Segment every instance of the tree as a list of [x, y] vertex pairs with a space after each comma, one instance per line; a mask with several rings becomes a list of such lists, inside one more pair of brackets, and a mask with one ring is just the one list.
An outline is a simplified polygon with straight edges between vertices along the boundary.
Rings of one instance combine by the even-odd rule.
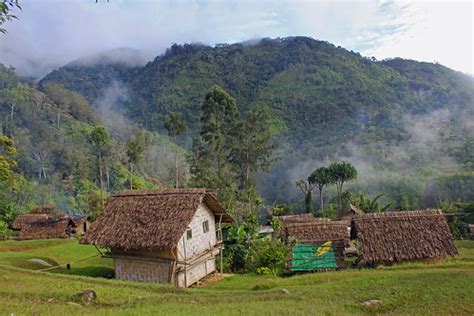
[[252, 108], [238, 124], [236, 131], [236, 139], [235, 146], [232, 153], [233, 157], [232, 161], [238, 165], [238, 173], [240, 188], [245, 190], [254, 189], [255, 185], [254, 179], [252, 179], [252, 175], [259, 171], [266, 171], [276, 161], [272, 157], [273, 152], [277, 146], [271, 142], [271, 134], [268, 125], [270, 117], [269, 111], [267, 107], [262, 105], [258, 105]]
[[[179, 113], [172, 112], [165, 118], [165, 127], [168, 131], [168, 135], [173, 138], [174, 143], [176, 144], [177, 137], [178, 136], [184, 134], [187, 130], [186, 124]], [[178, 188], [179, 186], [179, 177], [178, 154], [178, 149], [177, 145], [176, 145], [175, 156], [175, 187]]]
[[13, 140], [4, 135], [0, 135], [0, 182], [6, 182], [13, 183], [14, 180], [13, 169], [16, 165], [16, 162], [11, 157], [16, 154], [16, 148], [14, 147]]
[[14, 19], [18, 19], [17, 15], [12, 14], [11, 11], [16, 8], [21, 10], [21, 7], [18, 0], [3, 0], [0, 4], [0, 33], [6, 34], [5, 33], [7, 32], [5, 28], [3, 28], [3, 24]]
[[333, 183], [336, 185], [337, 194], [339, 202], [339, 210], [342, 210], [342, 192], [344, 183], [353, 180], [357, 178], [357, 171], [355, 167], [351, 163], [347, 161], [338, 161], [334, 162], [327, 167], [328, 171]]
[[235, 197], [234, 189], [236, 176], [235, 167], [231, 162], [232, 151], [235, 147], [238, 111], [237, 110], [235, 99], [221, 88], [217, 86], [213, 86], [206, 94], [202, 107], [200, 138], [193, 140], [193, 152], [190, 158], [191, 173], [194, 185], [207, 187], [215, 190], [219, 198], [229, 207], [233, 204]]
[[323, 216], [324, 211], [323, 190], [324, 187], [333, 183], [333, 179], [329, 170], [327, 167], [321, 167], [317, 169], [310, 175], [309, 179], [309, 183], [313, 184], [319, 191], [320, 208], [321, 212], [321, 216]]
[[126, 153], [128, 159], [130, 171], [130, 189], [133, 189], [133, 179], [134, 167], [136, 167], [139, 162], [143, 159], [143, 155], [146, 149], [147, 145], [144, 132], [141, 130], [136, 130], [133, 137], [127, 141], [125, 145]]
[[103, 172], [102, 157], [103, 151], [109, 142], [109, 136], [105, 127], [101, 126], [97, 126], [91, 131], [90, 136], [91, 141], [96, 151], [98, 159], [99, 179], [101, 194], [102, 202], [103, 206], [103, 193], [104, 189]]
[[378, 213], [383, 212], [390, 208], [394, 203], [393, 201], [389, 202], [382, 206], [380, 203], [380, 199], [387, 194], [383, 193], [379, 194], [371, 200], [371, 199], [362, 193], [357, 196], [351, 198], [351, 202], [357, 207], [366, 213], [373, 213], [377, 212]]
[[297, 181], [295, 185], [299, 188], [304, 195], [305, 197], [305, 210], [308, 214], [309, 213], [313, 211], [312, 202], [312, 191], [314, 190], [315, 186], [315, 185], [308, 180], [301, 180]]

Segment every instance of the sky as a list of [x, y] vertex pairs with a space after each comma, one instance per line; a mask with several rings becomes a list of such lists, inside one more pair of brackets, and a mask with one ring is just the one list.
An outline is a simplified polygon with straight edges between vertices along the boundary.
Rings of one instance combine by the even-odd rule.
[[119, 48], [131, 48], [140, 51], [133, 55], [133, 63], [143, 63], [162, 53], [173, 43], [200, 43], [212, 45], [220, 43], [233, 43], [266, 37], [307, 36], [332, 43], [357, 52], [365, 56], [380, 59], [398, 57], [439, 63], [462, 72], [473, 74], [473, 1], [344, 1], [256, 0], [252, 1], [218, 0], [209, 1], [201, 0], [187, 1], [131, 0], [80, 0], [20, 0], [23, 10], [15, 12], [19, 19], [4, 25], [9, 33], [0, 36], [0, 63], [15, 67], [20, 75], [39, 78], [52, 70], [76, 59]]

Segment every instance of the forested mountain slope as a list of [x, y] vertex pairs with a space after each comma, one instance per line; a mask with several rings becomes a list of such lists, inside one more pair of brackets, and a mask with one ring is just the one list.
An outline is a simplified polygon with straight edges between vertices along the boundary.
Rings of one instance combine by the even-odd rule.
[[[358, 167], [360, 177], [350, 190], [372, 194], [387, 192], [398, 208], [414, 208], [433, 205], [442, 198], [464, 199], [473, 197], [465, 191], [473, 182], [474, 129], [471, 122], [474, 117], [474, 103], [473, 78], [440, 65], [399, 59], [380, 61], [372, 60], [328, 43], [304, 37], [290, 37], [281, 39], [264, 39], [253, 45], [242, 44], [220, 45], [213, 47], [202, 45], [174, 45], [163, 54], [142, 67], [128, 65], [124, 62], [74, 62], [50, 73], [39, 84], [41, 90], [46, 91], [48, 84], [57, 83], [83, 96], [92, 104], [102, 103], [106, 93], [112, 94], [113, 105], [100, 113], [106, 116], [120, 114], [150, 131], [164, 131], [164, 118], [171, 112], [181, 112], [191, 131], [179, 142], [189, 149], [191, 137], [197, 134], [200, 124], [200, 109], [205, 94], [212, 85], [217, 84], [234, 96], [241, 114], [259, 102], [268, 105], [271, 111], [271, 127], [279, 146], [277, 155], [280, 159], [268, 175], [260, 177], [260, 191], [266, 198], [268, 203], [297, 201], [300, 197], [294, 185], [296, 179], [306, 177], [317, 166], [332, 158], [351, 160]], [[461, 192], [462, 198], [452, 192]]]

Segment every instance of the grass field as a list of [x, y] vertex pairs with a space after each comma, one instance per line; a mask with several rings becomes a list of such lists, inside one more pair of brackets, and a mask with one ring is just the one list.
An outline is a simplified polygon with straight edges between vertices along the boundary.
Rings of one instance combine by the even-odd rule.
[[[29, 315], [110, 314], [157, 315], [168, 314], [191, 315], [312, 315], [382, 314], [401, 315], [474, 315], [474, 241], [457, 242], [460, 252], [459, 257], [428, 264], [420, 263], [409, 263], [373, 269], [350, 270], [300, 275], [286, 278], [248, 274], [232, 276], [218, 283], [199, 288], [180, 290], [164, 285], [118, 281], [93, 276], [105, 275], [111, 272], [112, 261], [94, 256], [98, 253], [94, 247], [80, 245], [74, 240], [43, 240], [39, 241], [12, 241], [0, 242], [0, 315]], [[98, 296], [96, 304], [87, 306], [78, 306], [71, 303], [71, 295], [83, 289], [94, 289]], [[47, 267], [44, 262], [51, 264], [71, 263], [71, 270], [59, 269], [44, 271], [37, 271]], [[379, 307], [362, 307], [359, 302], [371, 299], [382, 300]]]

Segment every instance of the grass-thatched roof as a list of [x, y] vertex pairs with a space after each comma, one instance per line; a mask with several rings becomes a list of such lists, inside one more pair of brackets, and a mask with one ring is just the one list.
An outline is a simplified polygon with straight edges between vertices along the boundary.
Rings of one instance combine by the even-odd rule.
[[98, 246], [127, 250], [136, 249], [171, 249], [175, 247], [191, 221], [200, 203], [205, 203], [215, 215], [218, 221], [221, 217], [223, 222], [231, 222], [232, 218], [228, 215], [212, 193], [205, 189], [167, 189], [163, 190], [129, 190], [121, 192], [113, 197], [108, 203], [101, 216], [93, 223], [81, 242], [94, 244]]
[[63, 218], [59, 219], [52, 219], [38, 220], [34, 222], [28, 223], [23, 225], [17, 237], [22, 240], [37, 239], [58, 238], [62, 238], [67, 237], [67, 232], [69, 227], [74, 225], [68, 218]]
[[354, 225], [359, 243], [359, 249], [365, 261], [369, 263], [388, 263], [429, 258], [438, 258], [457, 255], [458, 253], [451, 234], [445, 217], [440, 210], [428, 210], [420, 211], [388, 212], [358, 215], [354, 217]]
[[304, 214], [289, 215], [277, 216], [277, 217], [282, 223], [284, 225], [296, 223], [305, 223], [317, 220], [312, 213], [302, 213]]
[[355, 216], [364, 214], [364, 212], [363, 211], [358, 209], [357, 207], [352, 204], [348, 204], [340, 213], [338, 217], [339, 220], [350, 220]]
[[346, 222], [338, 221], [333, 221], [325, 219], [319, 219], [315, 218], [311, 222], [301, 223], [292, 223], [284, 226], [284, 230], [285, 240], [292, 238], [296, 239], [300, 243], [314, 243], [332, 240], [349, 240], [349, 234]]
[[50, 218], [48, 214], [23, 214], [25, 215], [20, 215], [16, 216], [16, 217], [12, 224], [12, 228], [17, 230], [22, 229], [25, 225], [30, 224], [32, 224], [38, 222], [42, 222], [49, 219]]

